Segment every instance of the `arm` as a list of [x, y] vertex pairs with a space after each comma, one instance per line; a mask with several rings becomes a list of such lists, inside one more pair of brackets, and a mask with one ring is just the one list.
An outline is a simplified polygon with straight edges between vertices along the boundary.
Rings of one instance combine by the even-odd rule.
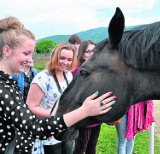
[[[18, 130], [18, 131], [28, 135], [32, 134], [34, 138], [46, 139], [47, 138], [52, 135], [56, 134], [56, 133], [64, 131], [66, 128], [71, 126], [77, 122], [89, 116], [99, 115], [107, 112], [110, 110], [110, 106], [114, 103], [110, 102], [114, 99], [114, 96], [110, 97], [107, 96], [112, 95], [108, 93], [97, 98], [98, 99], [93, 99], [98, 95], [94, 95], [96, 94], [90, 96], [86, 99], [81, 107], [71, 112], [59, 117], [42, 118], [42, 119], [37, 118], [28, 108], [26, 104], [22, 102], [21, 95], [19, 95], [15, 88], [11, 94], [9, 87], [8, 90], [4, 93], [8, 93], [9, 96], [7, 100], [6, 99], [3, 93], [0, 93], [0, 96], [1, 100], [5, 100], [9, 102], [2, 104], [0, 104], [0, 106], [3, 110], [4, 115], [1, 116], [5, 117], [3, 119], [4, 126], [5, 125], [10, 121], [12, 125], [10, 125]], [[104, 106], [100, 106], [100, 101], [102, 101], [103, 99]], [[104, 98], [109, 97], [106, 99]]]
[[[81, 107], [66, 114], [64, 114], [63, 119], [64, 117], [64, 121], [67, 127], [69, 127], [73, 125], [77, 122], [81, 120], [87, 118], [85, 117], [100, 115], [106, 113], [111, 109], [111, 105], [113, 105], [113, 102], [111, 102], [117, 98], [115, 96], [109, 97], [112, 93], [110, 92], [107, 93], [95, 99], [93, 98], [97, 97], [97, 95], [96, 93], [86, 98], [86, 99]], [[104, 106], [100, 106], [100, 102], [103, 101]]]
[[36, 115], [40, 117], [49, 117], [50, 113], [50, 110], [44, 109], [40, 107], [40, 103], [43, 96], [44, 96], [44, 92], [43, 91], [38, 85], [39, 84], [31, 84], [30, 88], [28, 93], [27, 100], [26, 102], [30, 110]]
[[[107, 113], [111, 108], [111, 107], [114, 103], [112, 102], [117, 98], [114, 96], [110, 96], [113, 94], [110, 92], [107, 93], [97, 98], [96, 99], [97, 95], [96, 93], [86, 98], [86, 99], [81, 107], [68, 113], [63, 115], [59, 117], [55, 117], [51, 116], [50, 118], [42, 119], [37, 119], [33, 114], [32, 116], [32, 112], [27, 112], [27, 117], [32, 117], [32, 119], [24, 117], [23, 116], [16, 119], [20, 119], [23, 118], [28, 119], [26, 123], [28, 124], [26, 125], [27, 124], [22, 125], [23, 127], [21, 128], [23, 132], [28, 130], [28, 134], [29, 132], [33, 132], [33, 137], [34, 135], [36, 139], [37, 138], [37, 134], [40, 138], [41, 139], [45, 139], [50, 136], [63, 131], [68, 127], [70, 127], [79, 121], [86, 118], [86, 117], [99, 115]], [[23, 110], [18, 110], [18, 112], [22, 113], [26, 112], [25, 106], [23, 105], [24, 108], [20, 108]], [[19, 113], [11, 117], [15, 120], [14, 116], [18, 116], [20, 115]], [[103, 101], [104, 106], [100, 106], [100, 102]], [[17, 125], [18, 128], [21, 125]], [[16, 123], [14, 123], [15, 125], [16, 127]]]

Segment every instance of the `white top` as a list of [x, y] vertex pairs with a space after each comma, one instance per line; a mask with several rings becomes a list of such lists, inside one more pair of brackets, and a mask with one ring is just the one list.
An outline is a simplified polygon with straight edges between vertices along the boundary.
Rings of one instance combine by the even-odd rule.
[[[44, 108], [45, 109], [52, 109], [52, 108], [57, 100], [60, 98], [61, 94], [58, 90], [56, 83], [53, 77], [48, 71], [49, 70], [44, 70], [42, 71], [36, 75], [32, 81], [31, 85], [32, 84], [34, 83], [38, 84], [39, 87], [43, 90], [44, 94], [44, 95], [40, 103], [40, 107]], [[66, 71], [65, 73], [69, 84], [72, 81], [73, 77], [72, 73], [69, 71]], [[63, 92], [66, 89], [67, 85], [66, 81], [62, 81], [64, 82], [59, 82], [60, 85]]]
[[[38, 84], [39, 87], [43, 90], [44, 94], [43, 98], [42, 98], [40, 103], [40, 107], [46, 109], [51, 110], [54, 105], [59, 98], [60, 98], [61, 94], [58, 90], [56, 83], [53, 77], [48, 71], [49, 70], [43, 70], [34, 77], [31, 84], [35, 84], [34, 83]], [[41, 142], [41, 144], [48, 145], [53, 145], [58, 143], [62, 141], [55, 140], [53, 136], [53, 138], [49, 140], [36, 140], [34, 147], [39, 145], [39, 142]], [[69, 84], [72, 81], [73, 77], [72, 73], [70, 71], [66, 71], [65, 74], [68, 81]], [[64, 82], [59, 82], [60, 85], [63, 92], [66, 89], [67, 85], [66, 81], [62, 81]]]

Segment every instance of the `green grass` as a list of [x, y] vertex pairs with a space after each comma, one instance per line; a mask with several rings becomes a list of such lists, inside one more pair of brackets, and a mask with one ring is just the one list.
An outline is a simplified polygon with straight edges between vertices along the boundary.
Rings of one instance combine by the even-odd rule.
[[45, 57], [41, 58], [40, 56], [40, 58], [38, 57], [34, 59], [34, 67], [41, 71], [44, 69], [49, 58], [50, 57]]
[[[105, 124], [102, 124], [101, 129], [100, 135], [98, 140], [97, 149], [97, 150], [96, 154], [116, 154], [116, 144], [117, 138], [115, 126], [109, 126]], [[148, 131], [144, 131], [142, 132], [137, 134], [135, 140], [134, 152], [132, 153], [139, 154], [149, 154], [149, 140]], [[159, 154], [160, 152], [160, 142], [157, 137], [156, 135], [155, 137], [155, 141], [154, 152], [155, 154]]]

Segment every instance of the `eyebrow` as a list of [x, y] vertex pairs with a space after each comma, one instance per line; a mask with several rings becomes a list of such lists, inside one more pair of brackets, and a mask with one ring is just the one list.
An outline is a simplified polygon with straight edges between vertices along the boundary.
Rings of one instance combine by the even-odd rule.
[[60, 56], [60, 58], [62, 58], [73, 59], [73, 57], [69, 57], [69, 58], [64, 56]]

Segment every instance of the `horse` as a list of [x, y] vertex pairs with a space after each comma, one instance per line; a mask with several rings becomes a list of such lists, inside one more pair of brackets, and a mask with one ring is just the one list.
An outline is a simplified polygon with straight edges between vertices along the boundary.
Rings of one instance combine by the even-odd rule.
[[105, 39], [96, 45], [93, 55], [85, 62], [83, 64], [78, 72], [70, 84], [64, 92], [61, 97], [59, 101], [59, 106], [56, 112], [56, 116], [62, 115], [75, 109], [81, 106], [83, 101], [90, 95], [97, 91], [98, 91], [100, 96], [101, 95], [111, 90], [117, 98], [116, 103], [112, 107], [112, 109], [108, 112], [106, 114], [87, 118], [77, 123], [72, 127], [67, 129], [69, 130], [61, 136], [61, 140], [66, 140], [73, 137], [77, 129], [94, 123], [105, 123], [112, 122], [122, 117], [129, 110], [130, 106], [135, 104], [141, 101], [157, 99], [160, 99], [160, 22], [157, 22], [129, 30], [125, 30], [125, 18], [120, 8], [117, 6], [115, 13], [112, 18], [109, 24], [108, 29], [109, 37]]

